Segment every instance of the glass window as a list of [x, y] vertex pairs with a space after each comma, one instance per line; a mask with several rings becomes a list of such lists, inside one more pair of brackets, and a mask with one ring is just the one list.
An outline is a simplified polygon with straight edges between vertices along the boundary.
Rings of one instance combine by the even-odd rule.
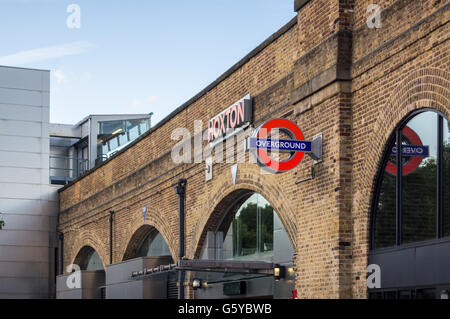
[[273, 209], [269, 203], [260, 195], [258, 198], [258, 215], [259, 219], [258, 223], [260, 226], [258, 227], [259, 235], [259, 239], [258, 244], [259, 242], [258, 250], [260, 253], [264, 253], [273, 251], [273, 245], [274, 241], [273, 237], [274, 231], [274, 218]]
[[128, 131], [129, 139], [130, 140], [135, 140], [138, 136], [139, 138], [140, 133], [139, 132], [139, 126], [132, 126], [134, 127], [130, 127]]
[[396, 244], [396, 195], [395, 156], [392, 151], [392, 146], [388, 163], [385, 166], [384, 172], [379, 193], [378, 204], [376, 208], [375, 240], [374, 244], [375, 248], [381, 248], [393, 246]]
[[[397, 150], [395, 138], [389, 151], [389, 156], [385, 165], [377, 191], [377, 201], [373, 209], [375, 215], [374, 226], [373, 248], [391, 247], [397, 244], [397, 234], [402, 233], [401, 244], [423, 241], [445, 236], [450, 236], [450, 178], [450, 131], [448, 120], [435, 112], [427, 111], [410, 118], [401, 128], [401, 137], [402, 149], [401, 153], [402, 174], [397, 173]], [[439, 226], [442, 227], [442, 234], [438, 232], [437, 226], [441, 216], [443, 221]], [[397, 202], [397, 195], [401, 193], [401, 201], [400, 206], [396, 208]], [[400, 214], [401, 225], [397, 225], [397, 208]], [[401, 179], [402, 189], [397, 189], [397, 178]], [[443, 127], [442, 137], [439, 135], [441, 122]], [[438, 159], [442, 156], [444, 160], [440, 163]], [[442, 179], [438, 173], [442, 169]], [[440, 207], [439, 203], [443, 203], [443, 210]], [[441, 184], [442, 190], [437, 189]], [[439, 197], [441, 190], [443, 195]]]
[[[238, 259], [256, 257], [269, 256], [273, 256], [274, 211], [270, 204], [259, 194], [253, 194], [242, 204], [236, 204], [239, 206], [230, 210], [236, 213], [232, 220], [225, 237], [223, 246], [226, 253], [224, 257], [227, 259]], [[232, 256], [228, 253], [228, 246], [232, 246]]]
[[136, 257], [155, 256], [171, 256], [170, 250], [162, 235], [156, 230], [152, 230], [146, 237], [137, 251]]
[[256, 254], [257, 250], [257, 235], [256, 231], [257, 221], [257, 195], [255, 194], [250, 197], [242, 206], [237, 213], [232, 223], [233, 231], [233, 256], [238, 257], [252, 255]]
[[133, 120], [126, 120], [108, 121], [100, 122], [99, 133], [97, 137], [98, 151], [98, 159], [104, 160], [123, 148], [142, 134], [149, 130], [150, 126], [150, 121], [147, 119], [135, 119]]
[[[433, 112], [425, 112], [416, 116], [410, 120], [402, 131], [403, 139], [403, 168], [402, 197], [403, 203], [402, 207], [403, 219], [403, 243], [415, 242], [435, 238], [436, 234], [437, 192], [437, 148], [438, 114]], [[414, 156], [407, 156], [412, 152], [420, 152], [416, 146], [424, 146], [428, 148], [428, 155]]]
[[119, 145], [118, 142], [118, 138], [116, 137], [108, 141], [110, 151], [113, 151], [117, 149]]
[[124, 131], [125, 127], [124, 126], [124, 121], [120, 120], [116, 121], [110, 121], [100, 122], [100, 134], [112, 134], [114, 135]]
[[443, 232], [444, 236], [450, 236], [450, 127], [449, 122], [445, 118], [443, 121], [443, 156], [444, 160], [443, 167], [443, 173], [444, 177], [443, 186], [444, 206], [443, 217]]
[[98, 254], [93, 248], [89, 248], [86, 254], [86, 257], [82, 265], [80, 265], [81, 270], [103, 270], [103, 265], [101, 260]]

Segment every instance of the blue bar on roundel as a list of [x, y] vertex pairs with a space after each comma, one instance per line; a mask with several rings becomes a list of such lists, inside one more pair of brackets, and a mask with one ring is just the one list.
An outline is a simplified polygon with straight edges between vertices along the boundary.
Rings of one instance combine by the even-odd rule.
[[[417, 156], [428, 157], [429, 155], [429, 148], [428, 146], [410, 145], [402, 145], [402, 152], [403, 156]], [[394, 146], [392, 151], [392, 155], [396, 155], [397, 154], [397, 150], [396, 146]]]
[[284, 151], [307, 152], [311, 152], [312, 148], [312, 142], [308, 141], [288, 140], [278, 140], [255, 138], [250, 138], [249, 149], [262, 149]]

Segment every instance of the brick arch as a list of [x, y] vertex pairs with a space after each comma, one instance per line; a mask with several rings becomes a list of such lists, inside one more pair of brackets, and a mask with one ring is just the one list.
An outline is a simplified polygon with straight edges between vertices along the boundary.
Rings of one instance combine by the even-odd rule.
[[[427, 108], [439, 111], [450, 119], [450, 73], [444, 70], [432, 68], [424, 68], [410, 72], [393, 90], [391, 95], [384, 106], [380, 106], [378, 115], [362, 153], [367, 154], [354, 187], [352, 210], [360, 213], [355, 217], [360, 225], [364, 225], [359, 234], [355, 239], [354, 252], [367, 252], [369, 248], [370, 236], [370, 221], [371, 207], [375, 191], [376, 179], [381, 168], [383, 157], [391, 137], [397, 126], [414, 111]], [[366, 262], [356, 262], [359, 257], [355, 256], [353, 274], [365, 273]], [[362, 254], [363, 258], [367, 259], [367, 254]], [[360, 281], [360, 285], [365, 287], [364, 282]]]
[[104, 269], [106, 266], [106, 262], [109, 256], [108, 249], [98, 237], [94, 234], [85, 231], [81, 236], [77, 237], [73, 246], [72, 252], [73, 254], [69, 260], [71, 260], [71, 264], [76, 264], [79, 258], [83, 257], [83, 251], [85, 247], [89, 247], [95, 250], [99, 256], [102, 262]]
[[[149, 233], [153, 230], [158, 231], [163, 237], [167, 244], [166, 237], [155, 227], [149, 224], [144, 224], [137, 228], [128, 241], [126, 241], [127, 245], [124, 253], [123, 254], [122, 261], [128, 260], [134, 258], [136, 252], [140, 245]], [[169, 244], [168, 244], [173, 260], [174, 253], [172, 249]]]
[[241, 196], [247, 192], [255, 192], [263, 196], [269, 202], [276, 212], [284, 227], [295, 251], [297, 244], [296, 240], [297, 232], [295, 221], [295, 213], [286, 205], [282, 201], [279, 195], [282, 188], [276, 180], [276, 175], [261, 175], [256, 173], [248, 174], [248, 170], [253, 170], [249, 167], [246, 167], [246, 173], [244, 177], [239, 178], [239, 169], [236, 185], [235, 187], [231, 181], [219, 184], [211, 190], [211, 194], [214, 194], [212, 199], [207, 203], [205, 203], [205, 210], [209, 214], [202, 215], [193, 228], [190, 233], [192, 239], [186, 251], [187, 258], [199, 258], [202, 246], [208, 231], [214, 231], [219, 225], [227, 208], [235, 201], [238, 196]]
[[449, 104], [450, 106], [450, 73], [440, 69], [430, 68], [424, 68], [412, 72], [401, 82], [393, 89], [393, 93], [389, 98], [385, 106], [380, 108], [381, 110], [373, 129], [371, 141], [378, 141], [377, 145], [385, 146], [391, 134], [399, 123], [413, 111], [423, 108], [431, 108], [440, 111], [448, 117], [450, 113]]
[[168, 226], [164, 227], [159, 226], [158, 227], [159, 223], [150, 223], [147, 219], [145, 223], [140, 219], [143, 217], [137, 219], [131, 227], [130, 227], [125, 236], [126, 240], [124, 240], [121, 248], [119, 252], [118, 256], [122, 256], [120, 261], [124, 261], [133, 258], [134, 255], [139, 246], [151, 230], [157, 230], [161, 234], [168, 246], [170, 250], [173, 260], [176, 255], [177, 250], [175, 248], [177, 244], [170, 240], [166, 233], [171, 233], [171, 229]]

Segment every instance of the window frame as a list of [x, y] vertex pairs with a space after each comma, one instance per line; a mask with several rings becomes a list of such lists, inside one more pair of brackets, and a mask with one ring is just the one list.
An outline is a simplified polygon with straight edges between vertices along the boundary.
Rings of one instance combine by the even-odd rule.
[[[370, 215], [370, 230], [369, 247], [370, 251], [378, 251], [398, 249], [406, 246], [410, 247], [422, 244], [426, 242], [433, 242], [446, 238], [450, 238], [450, 236], [444, 236], [443, 230], [444, 202], [444, 184], [443, 127], [444, 120], [448, 120], [444, 114], [437, 110], [429, 108], [426, 108], [414, 111], [407, 116], [396, 126], [385, 147], [380, 167], [377, 173], [374, 186], [375, 186], [374, 195], [372, 199]], [[426, 112], [432, 112], [437, 114], [437, 168], [436, 181], [437, 185], [436, 196], [436, 234], [435, 238], [422, 241], [412, 242], [404, 244], [403, 239], [402, 227], [403, 223], [403, 203], [402, 192], [403, 188], [402, 155], [402, 130], [412, 119], [420, 114]], [[391, 156], [390, 151], [394, 145], [398, 145], [396, 157], [396, 201], [395, 206], [396, 218], [396, 243], [392, 246], [379, 248], [375, 247], [375, 229], [377, 218], [377, 209], [386, 165]]]

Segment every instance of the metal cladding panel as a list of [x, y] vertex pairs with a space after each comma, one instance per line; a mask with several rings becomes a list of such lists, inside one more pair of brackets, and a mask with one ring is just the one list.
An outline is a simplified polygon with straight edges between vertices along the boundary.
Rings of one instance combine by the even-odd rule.
[[57, 276], [56, 291], [56, 295], [57, 299], [101, 299], [100, 287], [104, 286], [105, 282], [105, 273], [102, 269], [97, 271], [80, 271], [81, 279], [81, 288], [69, 288], [67, 285], [67, 281], [69, 277], [74, 275], [76, 273]]
[[18, 68], [4, 67], [0, 67], [0, 87], [4, 87], [8, 88], [28, 90], [41, 91], [49, 91], [49, 78], [50, 72], [42, 70], [22, 69]]
[[143, 281], [130, 281], [109, 285], [106, 286], [106, 299], [143, 299]]
[[167, 298], [167, 275], [157, 275], [145, 280], [131, 280], [131, 274], [136, 271], [141, 271], [146, 268], [153, 268], [162, 265], [170, 264], [172, 260], [171, 256], [164, 256], [160, 257], [142, 257], [133, 259], [119, 263], [106, 266], [106, 299], [139, 299], [162, 298]]
[[422, 247], [418, 247], [416, 250], [416, 279], [417, 285], [421, 285], [450, 283], [450, 242], [440, 244]]
[[69, 291], [68, 290], [60, 291], [62, 290], [57, 290], [56, 292], [56, 299], [82, 299], [82, 295], [83, 295], [82, 289], [73, 289]]
[[119, 263], [106, 266], [106, 284], [107, 286], [111, 285], [130, 281], [131, 274], [135, 271], [139, 271], [143, 269], [143, 258], [138, 258]]
[[21, 298], [21, 294], [26, 295], [36, 296], [41, 296], [44, 294], [48, 294], [48, 278], [37, 278], [15, 277], [0, 277], [0, 294], [10, 294], [17, 298]]
[[143, 281], [143, 299], [167, 299], [167, 289], [168, 273], [163, 274], [155, 275]]
[[274, 289], [274, 281], [273, 277], [263, 277], [265, 278], [260, 278], [245, 280], [246, 279], [240, 280], [246, 282], [246, 289], [245, 294], [241, 295], [232, 295], [228, 296], [224, 295], [224, 283], [219, 283], [210, 285], [206, 288], [198, 289], [195, 293], [196, 299], [222, 299], [249, 298], [272, 297]]
[[380, 265], [381, 269], [381, 286], [382, 288], [407, 286], [414, 276], [414, 267], [415, 253], [414, 249], [404, 249], [404, 250], [393, 252], [388, 252], [371, 256], [369, 263]]
[[15, 298], [34, 298], [53, 297], [54, 288], [53, 273], [56, 230], [57, 200], [56, 188], [50, 187], [49, 182], [49, 91], [50, 73], [46, 71], [6, 67], [0, 66], [0, 210], [6, 223], [0, 234], [0, 295], [9, 295]]
[[376, 264], [380, 266], [381, 270], [381, 289], [392, 288], [407, 287], [430, 286], [450, 283], [450, 242], [440, 242], [427, 245], [423, 245], [401, 249], [396, 251], [389, 251], [372, 253], [369, 257], [369, 264]]

